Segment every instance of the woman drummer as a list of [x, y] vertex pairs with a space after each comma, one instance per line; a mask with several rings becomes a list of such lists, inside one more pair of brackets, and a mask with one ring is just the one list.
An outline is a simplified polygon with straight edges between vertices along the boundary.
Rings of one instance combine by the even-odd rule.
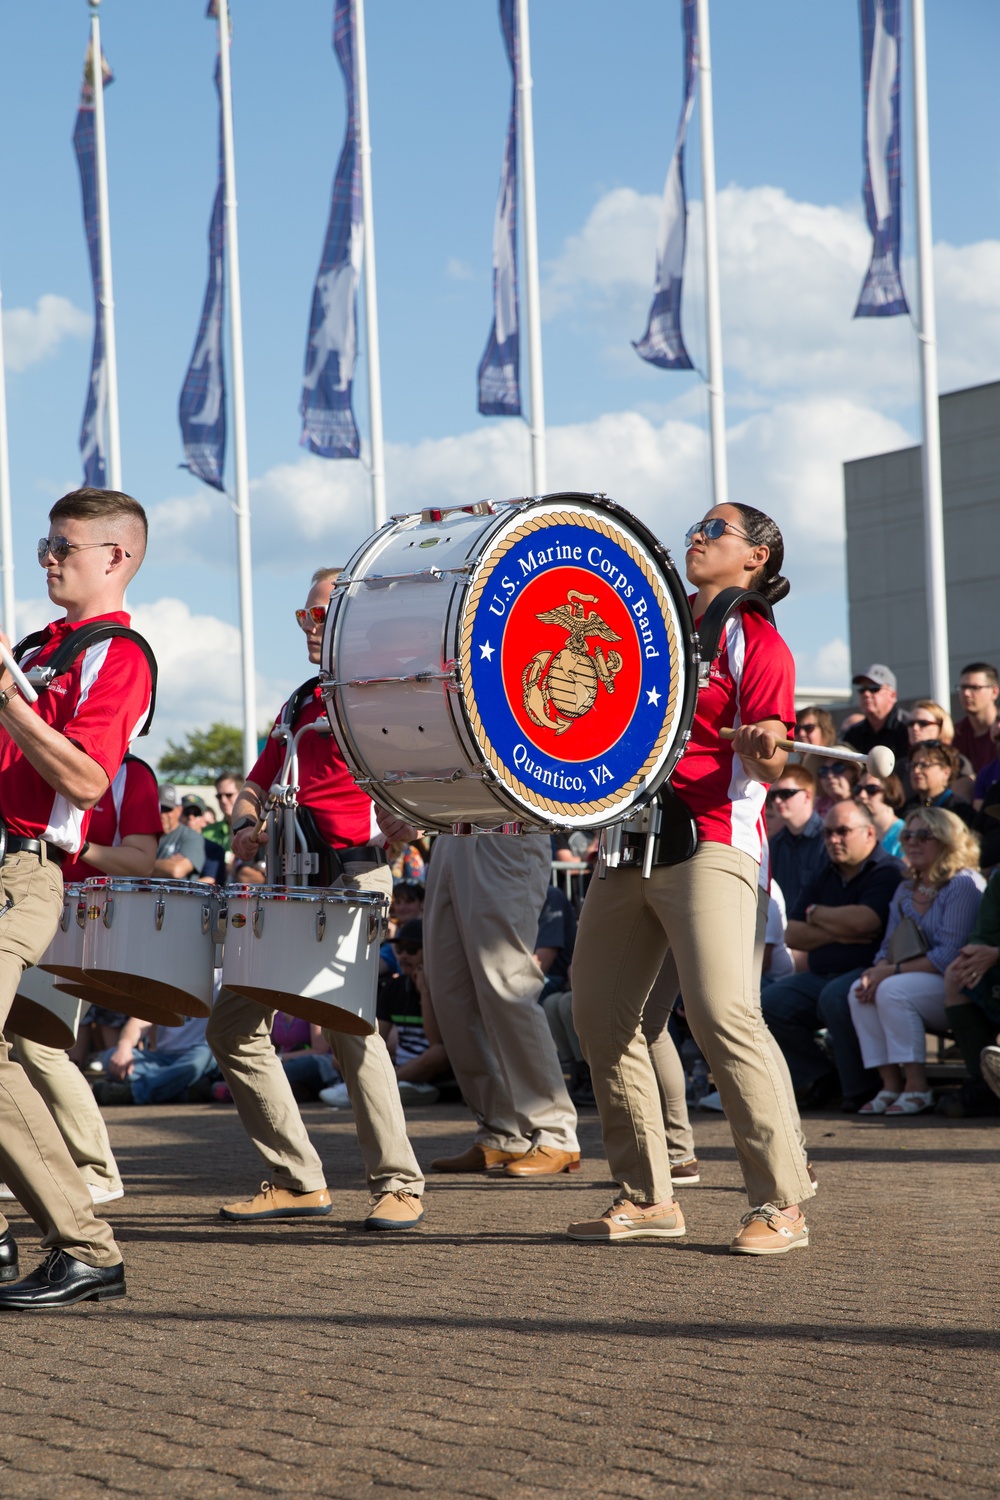
[[[601, 1219], [569, 1225], [571, 1238], [609, 1243], [636, 1238], [674, 1238], [686, 1231], [673, 1195], [657, 1085], [641, 1029], [643, 1006], [668, 949], [675, 958], [689, 1026], [710, 1066], [731, 1128], [751, 1207], [731, 1247], [736, 1253], [773, 1254], [808, 1245], [808, 1232], [798, 1204], [813, 1193], [754, 991], [753, 954], [766, 787], [782, 775], [787, 755], [775, 745], [794, 723], [794, 667], [790, 651], [771, 623], [750, 610], [737, 610], [727, 621], [708, 684], [699, 691], [691, 737], [670, 781], [697, 824], [697, 846], [692, 858], [679, 864], [653, 866], [647, 879], [638, 867], [610, 868], [590, 885], [575, 950], [574, 1019], [591, 1072], [608, 1159], [619, 1187], [618, 1198]], [[787, 594], [781, 533], [771, 518], [746, 505], [718, 505], [687, 532], [686, 567], [696, 624], [716, 595], [733, 586], [756, 590], [771, 604]], [[722, 728], [737, 728], [733, 740], [720, 739]]]

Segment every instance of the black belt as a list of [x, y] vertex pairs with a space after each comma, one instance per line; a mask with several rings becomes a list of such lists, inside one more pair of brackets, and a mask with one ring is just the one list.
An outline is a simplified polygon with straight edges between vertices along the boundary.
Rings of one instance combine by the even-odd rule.
[[335, 851], [342, 863], [362, 863], [373, 864], [378, 866], [387, 865], [389, 861], [384, 848], [380, 846], [367, 845], [343, 849], [339, 849]]
[[46, 841], [13, 835], [8, 833], [6, 840], [6, 851], [8, 855], [21, 852], [29, 852], [41, 855], [44, 849], [46, 858], [61, 865], [67, 857], [66, 851]]

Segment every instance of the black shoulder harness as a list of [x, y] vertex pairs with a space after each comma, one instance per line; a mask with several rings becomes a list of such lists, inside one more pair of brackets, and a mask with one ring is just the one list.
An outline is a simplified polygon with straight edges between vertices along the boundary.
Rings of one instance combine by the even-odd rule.
[[288, 699], [282, 717], [282, 723], [291, 728], [319, 684], [319, 676], [314, 676], [300, 685]]
[[[78, 657], [91, 646], [113, 638], [129, 639], [137, 645], [145, 657], [151, 673], [151, 693], [149, 711], [139, 737], [149, 734], [155, 708], [157, 678], [157, 666], [154, 654], [148, 643], [140, 634], [129, 627], [111, 622], [96, 621], [70, 632], [51, 657], [38, 670], [44, 687], [66, 671]], [[26, 636], [13, 649], [14, 658], [20, 663], [24, 655], [44, 645], [48, 636], [45, 629]]]
[[700, 646], [699, 687], [707, 685], [712, 664], [720, 652], [722, 639], [727, 621], [737, 609], [748, 609], [760, 614], [773, 626], [774, 620], [772, 606], [760, 593], [734, 586], [720, 592], [706, 608], [698, 630]]

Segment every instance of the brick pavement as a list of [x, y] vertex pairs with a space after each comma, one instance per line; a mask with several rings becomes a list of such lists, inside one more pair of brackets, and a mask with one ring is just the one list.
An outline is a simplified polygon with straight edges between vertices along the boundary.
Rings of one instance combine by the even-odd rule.
[[[109, 1209], [127, 1253], [130, 1298], [49, 1318], [0, 1318], [0, 1494], [7, 1500], [86, 1500], [109, 1493], [204, 1500], [249, 1495], [522, 1497], [855, 1496], [972, 1500], [997, 1494], [1000, 1447], [996, 1432], [998, 1125], [812, 1117], [808, 1123], [822, 1191], [810, 1210], [811, 1249], [773, 1260], [736, 1259], [723, 1252], [744, 1204], [726, 1127], [718, 1117], [695, 1122], [704, 1184], [681, 1194], [690, 1227], [687, 1240], [609, 1248], [574, 1245], [559, 1236], [568, 1220], [601, 1212], [611, 1197], [594, 1113], [583, 1117], [584, 1171], [549, 1184], [453, 1177], [432, 1180], [428, 1219], [418, 1232], [394, 1237], [358, 1232], [366, 1202], [350, 1117], [311, 1107], [306, 1117], [329, 1170], [335, 1213], [325, 1221], [252, 1228], [225, 1225], [215, 1217], [218, 1201], [247, 1193], [263, 1176], [231, 1110], [194, 1106], [110, 1111], [111, 1131], [129, 1193]], [[420, 1159], [466, 1144], [469, 1133], [463, 1110], [438, 1108], [410, 1116]], [[33, 1264], [33, 1229], [16, 1208], [12, 1219], [26, 1266]]]

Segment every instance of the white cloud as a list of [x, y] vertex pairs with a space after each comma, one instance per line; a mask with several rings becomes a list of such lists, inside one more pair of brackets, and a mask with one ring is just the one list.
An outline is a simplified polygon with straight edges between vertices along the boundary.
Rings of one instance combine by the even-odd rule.
[[467, 263], [456, 257], [449, 257], [446, 263], [445, 270], [447, 276], [452, 279], [462, 281], [472, 281], [476, 279], [476, 273]]
[[795, 653], [797, 682], [805, 687], [812, 687], [849, 689], [851, 676], [849, 647], [844, 639], [838, 636], [821, 645], [815, 650]]
[[78, 309], [65, 297], [49, 293], [40, 296], [35, 308], [13, 308], [3, 313], [4, 360], [7, 369], [18, 372], [44, 360], [54, 353], [64, 338], [88, 338], [94, 325], [92, 317]]

